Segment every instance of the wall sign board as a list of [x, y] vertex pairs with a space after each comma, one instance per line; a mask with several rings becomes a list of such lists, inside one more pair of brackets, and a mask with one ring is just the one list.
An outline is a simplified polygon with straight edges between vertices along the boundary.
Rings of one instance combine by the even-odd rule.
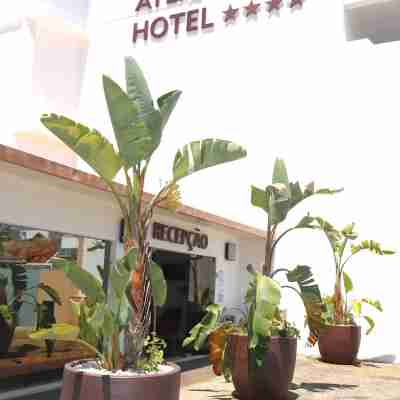
[[194, 231], [190, 231], [180, 228], [163, 224], [156, 222], [153, 223], [152, 235], [153, 239], [159, 240], [181, 245], [187, 245], [189, 252], [196, 248], [205, 249], [208, 247], [208, 236], [202, 233], [198, 230]]

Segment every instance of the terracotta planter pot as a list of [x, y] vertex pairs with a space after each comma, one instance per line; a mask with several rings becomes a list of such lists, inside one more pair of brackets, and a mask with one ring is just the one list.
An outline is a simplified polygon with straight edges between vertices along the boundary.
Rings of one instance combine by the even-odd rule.
[[269, 351], [265, 353], [263, 366], [254, 370], [252, 382], [249, 378], [248, 361], [248, 337], [240, 335], [229, 335], [228, 340], [228, 344], [232, 357], [232, 379], [235, 389], [235, 396], [242, 400], [256, 400], [260, 399], [277, 400], [286, 400], [289, 394], [288, 387], [293, 378], [296, 360], [297, 339], [292, 337], [288, 338], [273, 337]]
[[89, 399], [104, 400], [130, 400], [134, 399], [153, 400], [179, 400], [181, 373], [179, 366], [172, 364], [167, 364], [173, 367], [173, 370], [163, 374], [134, 376], [101, 376], [88, 372], [77, 371], [77, 367], [81, 362], [74, 362], [67, 364], [64, 368], [62, 390], [60, 400], [85, 400]]
[[15, 329], [15, 324], [11, 325], [13, 326], [8, 325], [1, 315], [0, 316], [0, 355], [2, 355], [7, 354], [12, 341]]
[[350, 326], [341, 325], [339, 326], [332, 326], [322, 333], [318, 340], [318, 345], [322, 360], [328, 362], [338, 364], [345, 364], [347, 365], [354, 364], [356, 360], [360, 345], [361, 337], [361, 328], [358, 326]]

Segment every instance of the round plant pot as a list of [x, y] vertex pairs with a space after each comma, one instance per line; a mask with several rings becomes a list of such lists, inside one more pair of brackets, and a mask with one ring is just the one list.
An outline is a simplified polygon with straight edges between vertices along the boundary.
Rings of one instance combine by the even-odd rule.
[[280, 337], [272, 337], [270, 348], [265, 354], [263, 365], [252, 370], [252, 379], [250, 380], [248, 364], [248, 337], [243, 335], [233, 334], [228, 336], [228, 344], [231, 357], [231, 363], [232, 379], [235, 389], [234, 395], [241, 400], [256, 400], [260, 399], [277, 400], [287, 400], [289, 395], [288, 388], [293, 378], [296, 361], [297, 339], [293, 337], [284, 338]]
[[89, 371], [83, 371], [79, 368], [82, 364], [82, 361], [78, 361], [67, 364], [64, 368], [62, 390], [60, 400], [85, 400], [89, 399], [104, 400], [130, 400], [134, 399], [153, 400], [179, 400], [181, 373], [180, 367], [174, 364], [168, 363], [171, 369], [164, 373], [123, 375], [119, 376], [116, 374], [100, 375]]
[[4, 319], [0, 313], [0, 355], [3, 355], [8, 353], [10, 345], [11, 345], [15, 329], [15, 324], [9, 325]]
[[351, 365], [355, 363], [359, 349], [361, 338], [361, 327], [349, 325], [339, 325], [335, 326], [332, 326], [326, 329], [320, 336], [318, 340], [318, 345], [322, 360], [330, 363]]

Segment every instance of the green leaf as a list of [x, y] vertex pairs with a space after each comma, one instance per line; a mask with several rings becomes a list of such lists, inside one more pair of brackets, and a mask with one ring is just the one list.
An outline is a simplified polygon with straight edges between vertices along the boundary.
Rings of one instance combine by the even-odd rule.
[[258, 188], [254, 186], [251, 186], [251, 204], [256, 207], [258, 207], [262, 209], [267, 212], [268, 212], [269, 202], [269, 193], [268, 193], [264, 190]]
[[62, 306], [62, 302], [60, 297], [57, 291], [51, 287], [43, 283], [39, 283], [38, 288], [39, 288], [45, 292], [52, 300], [60, 306]]
[[255, 279], [256, 279], [256, 295], [254, 313], [252, 324], [253, 333], [258, 336], [270, 336], [271, 334], [272, 321], [274, 317], [281, 298], [281, 292], [279, 284], [270, 278], [258, 273]]
[[53, 114], [41, 116], [41, 123], [48, 129], [66, 145], [90, 166], [103, 178], [108, 181], [112, 181], [122, 166], [122, 162], [119, 156], [115, 151], [111, 143], [96, 130], [91, 130], [87, 127], [63, 116]]
[[259, 273], [255, 273], [246, 295], [246, 301], [249, 306], [248, 323], [248, 334], [249, 346], [248, 344], [250, 370], [261, 366], [264, 360], [265, 352], [268, 348], [272, 332], [273, 320], [277, 312], [281, 297], [281, 292], [279, 284], [270, 278]]
[[383, 309], [381, 304], [379, 300], [374, 300], [366, 298], [363, 298], [361, 301], [364, 303], [369, 305], [373, 307], [377, 310], [381, 312], [383, 312]]
[[158, 146], [161, 139], [161, 115], [158, 110], [154, 110], [149, 113], [144, 115], [140, 114], [139, 106], [131, 101], [127, 94], [120, 88], [120, 86], [107, 76], [103, 76], [103, 86], [110, 117], [118, 145], [120, 156], [128, 168], [134, 166], [139, 162], [148, 159]]
[[132, 103], [136, 104], [138, 108], [139, 112], [141, 116], [151, 113], [154, 109], [152, 97], [145, 78], [143, 73], [140, 67], [132, 57], [125, 57], [125, 74], [126, 82], [127, 94]]
[[5, 304], [1, 304], [0, 307], [0, 314], [8, 325], [10, 326], [12, 325], [14, 320], [12, 310], [9, 305]]
[[59, 270], [63, 270], [68, 278], [71, 280], [72, 284], [80, 290], [87, 296], [89, 301], [94, 304], [106, 301], [105, 300], [105, 294], [103, 289], [99, 280], [90, 273], [81, 268], [76, 264], [70, 261], [64, 259], [58, 258], [53, 258], [52, 263], [54, 268]]
[[283, 159], [276, 158], [273, 171], [272, 182], [272, 184], [282, 184], [286, 187], [289, 192], [290, 190], [289, 181], [286, 167]]
[[164, 275], [163, 271], [159, 265], [153, 262], [152, 261], [150, 271], [150, 276], [152, 291], [153, 298], [156, 305], [160, 306], [164, 305], [167, 298], [167, 284]]
[[308, 214], [309, 215], [304, 216], [300, 221], [295, 227], [296, 228], [310, 228], [314, 229], [313, 222], [314, 222], [314, 218], [312, 217]]
[[[311, 269], [309, 266], [300, 265], [287, 273], [287, 278], [289, 282], [297, 282], [299, 287], [301, 296], [306, 312], [307, 323], [312, 334], [316, 336], [325, 328], [325, 317], [327, 312], [327, 308], [325, 302], [322, 298], [319, 286], [315, 283]], [[310, 342], [311, 345], [316, 344]]]
[[189, 335], [183, 342], [182, 347], [192, 346], [197, 352], [201, 349], [207, 340], [210, 333], [214, 331], [216, 328], [222, 311], [222, 307], [216, 304], [210, 304], [206, 309], [207, 313], [198, 324], [197, 324], [190, 330]]
[[114, 335], [115, 330], [119, 328], [114, 322], [113, 316], [108, 308], [105, 308], [104, 313], [104, 322], [102, 327], [102, 331], [105, 338], [110, 338]]
[[353, 289], [353, 283], [349, 275], [344, 271], [343, 272], [343, 279], [345, 291], [347, 293], [351, 292]]
[[357, 239], [358, 235], [354, 230], [355, 224], [353, 223], [351, 224], [349, 224], [344, 227], [341, 232], [344, 237], [350, 240], [353, 240]]
[[172, 113], [175, 108], [178, 101], [182, 93], [181, 91], [173, 91], [168, 93], [167, 93], [159, 98], [157, 101], [161, 113], [162, 121], [162, 130], [165, 127]]
[[353, 299], [352, 304], [353, 311], [356, 317], [360, 317], [361, 316], [362, 308], [362, 302], [359, 300], [354, 300]]
[[214, 166], [228, 162], [240, 159], [246, 156], [246, 150], [242, 147], [232, 142], [218, 139], [206, 139], [201, 141], [195, 141], [185, 146], [177, 152], [173, 165], [173, 174], [176, 181], [190, 175], [195, 172]]
[[111, 284], [115, 294], [119, 300], [124, 296], [126, 287], [128, 285], [131, 273], [131, 265], [135, 265], [136, 263], [137, 254], [136, 250], [132, 248], [126, 256], [117, 261], [117, 262], [111, 269], [109, 277]]
[[369, 329], [367, 330], [366, 335], [369, 335], [374, 328], [375, 327], [375, 323], [373, 319], [371, 317], [367, 316], [363, 316], [364, 318], [367, 322], [369, 326]]
[[[294, 183], [288, 181], [288, 176], [285, 164], [282, 159], [276, 159], [274, 166], [272, 184], [268, 186], [265, 191], [252, 186], [251, 201], [252, 205], [261, 208], [269, 214], [269, 224], [274, 225], [279, 224], [285, 220], [289, 212], [297, 205], [307, 198], [314, 195], [321, 194], [336, 194], [344, 189], [337, 190], [324, 188], [316, 190], [313, 182], [309, 183], [303, 190], [298, 181]], [[311, 217], [308, 217], [308, 223], [311, 223]], [[313, 226], [301, 226], [311, 228]]]
[[337, 250], [339, 245], [340, 247], [340, 241], [342, 238], [342, 234], [330, 223], [326, 220], [320, 217], [314, 217], [314, 222], [313, 228], [321, 230], [326, 236], [330, 243], [332, 248]]
[[291, 195], [289, 189], [284, 184], [280, 183], [275, 183], [275, 184], [268, 186], [266, 190], [268, 194], [269, 204], [268, 209], [270, 224], [274, 225], [284, 221], [287, 215], [291, 208]]
[[382, 249], [381, 245], [377, 242], [372, 240], [363, 240], [360, 244], [351, 246], [351, 250], [353, 255], [358, 253], [358, 252], [367, 250], [375, 254], [380, 255], [391, 255], [395, 254], [395, 251], [386, 249]]

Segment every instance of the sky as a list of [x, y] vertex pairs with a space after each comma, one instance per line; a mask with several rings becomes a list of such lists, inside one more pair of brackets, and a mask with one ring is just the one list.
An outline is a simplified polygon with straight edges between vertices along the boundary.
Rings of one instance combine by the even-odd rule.
[[[95, 0], [86, 20], [64, 11], [81, 25], [89, 41], [86, 69], [82, 81], [80, 105], [76, 110], [64, 106], [82, 122], [99, 130], [111, 140], [113, 136], [101, 87], [101, 74], [107, 74], [123, 86], [124, 82], [123, 55], [134, 56], [144, 70], [155, 98], [172, 89], [182, 89], [183, 95], [164, 133], [161, 145], [153, 157], [146, 189], [155, 192], [162, 181], [170, 178], [172, 162], [177, 149], [192, 140], [215, 137], [236, 141], [249, 151], [246, 159], [205, 171], [184, 180], [181, 187], [184, 203], [259, 228], [265, 228], [266, 214], [250, 205], [250, 184], [265, 187], [270, 183], [274, 158], [280, 157], [286, 160], [290, 180], [305, 183], [315, 180], [317, 187], [345, 188], [342, 194], [310, 199], [289, 216], [288, 226], [309, 211], [314, 215], [322, 215], [340, 227], [355, 221], [362, 238], [379, 240], [390, 248], [399, 248], [398, 229], [400, 196], [398, 191], [399, 139], [398, 97], [400, 82], [398, 78], [399, 46], [397, 42], [374, 46], [367, 40], [347, 42], [344, 34], [342, 1], [307, 0], [302, 10], [291, 11], [284, 7], [279, 16], [268, 16], [264, 4], [257, 20], [247, 20], [242, 14], [235, 25], [224, 26], [222, 12], [231, 4], [236, 7], [248, 5], [248, 0], [197, 0], [167, 9], [163, 4], [160, 9], [135, 15], [136, 0], [105, 1]], [[53, 104], [32, 93], [33, 46], [30, 33], [25, 25], [21, 30], [0, 35], [0, 45], [5, 56], [0, 65], [2, 128], [0, 143], [13, 145], [15, 131], [38, 126], [38, 116]], [[393, 296], [399, 282], [398, 255], [384, 259], [367, 255], [359, 257], [349, 271], [357, 280], [357, 294], [380, 298], [386, 307], [386, 319], [378, 316], [378, 332], [390, 336], [391, 324], [390, 316], [397, 312]], [[216, 27], [213, 32], [192, 34], [169, 35], [164, 40], [133, 44], [131, 40], [133, 23], [205, 6]], [[277, 263], [312, 263], [325, 291], [331, 288], [333, 266], [325, 240], [315, 234], [300, 232], [281, 242]], [[8, 20], [51, 12], [50, 1], [5, 1]], [[82, 53], [72, 68], [69, 63], [64, 78], [54, 77], [61, 93], [57, 107], [72, 96], [82, 59]], [[377, 334], [369, 339], [370, 351], [396, 351], [400, 356], [400, 348], [393, 350], [393, 342], [387, 350]], [[50, 60], [64, 69], [63, 50]], [[86, 13], [85, 3], [68, 1], [70, 5]], [[81, 162], [78, 167], [88, 172], [88, 167]]]

